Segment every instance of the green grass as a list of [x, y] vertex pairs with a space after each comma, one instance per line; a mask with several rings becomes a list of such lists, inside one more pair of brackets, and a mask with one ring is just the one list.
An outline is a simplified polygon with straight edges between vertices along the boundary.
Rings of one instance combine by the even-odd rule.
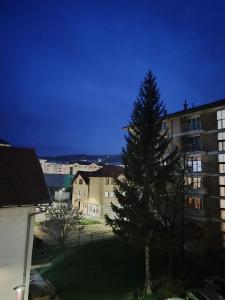
[[81, 221], [81, 225], [88, 225], [101, 224], [101, 222], [97, 220], [89, 219], [85, 219]]
[[[143, 261], [142, 252], [133, 249], [130, 245], [121, 242], [115, 239], [105, 241], [92, 243], [73, 248], [61, 250], [52, 262], [52, 266], [46, 269], [42, 270], [42, 274], [55, 286], [62, 300], [106, 300], [130, 300], [134, 299], [131, 295], [133, 292], [142, 289], [143, 275]], [[141, 300], [150, 299], [149, 298], [141, 298], [134, 298]]]

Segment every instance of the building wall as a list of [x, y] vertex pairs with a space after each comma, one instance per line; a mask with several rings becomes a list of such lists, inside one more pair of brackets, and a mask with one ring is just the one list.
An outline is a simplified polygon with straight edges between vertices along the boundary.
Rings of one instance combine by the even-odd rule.
[[[80, 201], [80, 209], [85, 215], [98, 218], [103, 217], [106, 213], [111, 217], [115, 216], [114, 215], [111, 208], [111, 202], [118, 204], [117, 200], [115, 197], [113, 192], [114, 186], [113, 178], [109, 177], [89, 177], [89, 185], [85, 184], [79, 186], [79, 179], [81, 179], [81, 176], [78, 176], [73, 185], [73, 207], [78, 207], [78, 201]], [[77, 197], [78, 191], [80, 191], [80, 198]], [[88, 196], [84, 196], [84, 192]]]
[[[16, 300], [16, 291], [12, 289], [23, 284], [24, 263], [25, 257], [26, 242], [28, 219], [28, 215], [35, 212], [35, 207], [13, 207], [9, 208], [0, 208], [0, 235], [1, 239], [0, 250], [0, 299], [9, 300]], [[30, 271], [33, 241], [33, 237], [34, 217], [32, 219], [29, 235], [29, 241], [27, 261], [26, 277], [25, 300], [29, 299], [28, 298], [28, 294]]]
[[[225, 141], [224, 144], [224, 149], [219, 149], [218, 133], [225, 132], [225, 120], [221, 128], [219, 128], [218, 115], [218, 111], [224, 110], [225, 106], [206, 109], [192, 113], [188, 112], [185, 114], [179, 116], [175, 116], [170, 119], [166, 120], [168, 126], [172, 136], [174, 144], [180, 146], [180, 149], [185, 150], [187, 157], [198, 158], [201, 160], [201, 171], [197, 172], [189, 172], [188, 176], [197, 177], [197, 178], [202, 177], [203, 183], [203, 189], [199, 189], [194, 192], [197, 196], [201, 198], [202, 204], [201, 209], [192, 207], [189, 207], [186, 211], [187, 215], [195, 217], [195, 220], [198, 220], [202, 226], [209, 228], [213, 228], [213, 230], [205, 230], [207, 241], [204, 243], [217, 250], [220, 246], [223, 238], [225, 245], [225, 226], [223, 222], [225, 221], [225, 190], [221, 191], [225, 185], [225, 167], [223, 172], [219, 167], [219, 155], [225, 154]], [[198, 149], [195, 150], [189, 147], [190, 140], [196, 138], [200, 141]], [[194, 118], [199, 118], [201, 126], [191, 126], [194, 124], [189, 120]], [[220, 183], [221, 175], [224, 179], [224, 183]], [[217, 242], [217, 245], [210, 242], [212, 240]], [[217, 229], [217, 236], [214, 235]], [[225, 155], [221, 160], [225, 159]], [[223, 204], [220, 203], [222, 199]], [[225, 111], [224, 112], [224, 119], [225, 117]], [[221, 228], [223, 233], [221, 234]]]
[[102, 167], [94, 163], [86, 164], [75, 163], [69, 164], [62, 164], [53, 162], [49, 162], [46, 160], [41, 159], [39, 160], [44, 174], [74, 174], [74, 175], [79, 171], [88, 171], [86, 172], [96, 171]]
[[88, 210], [88, 191], [89, 187], [88, 186], [81, 176], [79, 175], [76, 179], [73, 184], [72, 203], [73, 207], [79, 208], [85, 214], [87, 214]]

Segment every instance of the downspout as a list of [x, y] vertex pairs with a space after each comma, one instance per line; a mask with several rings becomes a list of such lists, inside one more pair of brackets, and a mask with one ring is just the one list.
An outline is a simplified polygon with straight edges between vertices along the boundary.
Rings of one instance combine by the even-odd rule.
[[[38, 212], [36, 212], [28, 214], [27, 230], [26, 235], [25, 251], [24, 262], [23, 279], [23, 284], [22, 284], [24, 288], [22, 299], [23, 300], [25, 300], [25, 288], [26, 284], [27, 270], [28, 260], [27, 262], [30, 238], [29, 239], [30, 233], [31, 223], [32, 217], [38, 214], [40, 214], [46, 212], [46, 211], [45, 207], [44, 209]], [[42, 209], [41, 207], [40, 209]]]

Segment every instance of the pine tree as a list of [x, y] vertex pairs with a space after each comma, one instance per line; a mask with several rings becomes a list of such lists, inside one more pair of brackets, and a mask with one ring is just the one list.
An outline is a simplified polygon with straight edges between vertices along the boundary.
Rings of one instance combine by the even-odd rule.
[[160, 95], [154, 75], [150, 71], [141, 85], [139, 93], [133, 109], [126, 139], [126, 146], [122, 151], [122, 158], [124, 166], [124, 179], [115, 179], [116, 186], [115, 190], [115, 194], [119, 202], [118, 206], [112, 204], [112, 208], [116, 216], [113, 220], [106, 215], [106, 223], [112, 227], [115, 234], [125, 239], [130, 239], [134, 244], [142, 245], [145, 249], [145, 272], [146, 274], [145, 291], [148, 295], [152, 293], [150, 275], [150, 249], [160, 236], [163, 226], [159, 210], [163, 207], [159, 203], [163, 198], [169, 182], [174, 180], [174, 171], [177, 160], [177, 150], [169, 151], [170, 147], [170, 141], [167, 130], [162, 133], [162, 122], [166, 114], [166, 110]]

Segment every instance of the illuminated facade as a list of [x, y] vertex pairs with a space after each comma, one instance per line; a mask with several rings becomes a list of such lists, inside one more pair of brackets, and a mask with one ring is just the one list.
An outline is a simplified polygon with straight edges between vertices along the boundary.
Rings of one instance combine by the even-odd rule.
[[77, 172], [74, 179], [73, 183], [73, 187], [72, 202], [73, 207], [78, 207], [82, 211], [84, 215], [92, 217], [99, 218], [103, 217], [106, 213], [112, 217], [113, 213], [111, 207], [111, 202], [118, 205], [118, 203], [113, 191], [114, 189], [114, 177], [119, 175], [123, 173], [123, 168], [116, 166], [105, 166], [99, 170], [95, 172]]
[[[216, 247], [222, 244], [225, 248], [225, 99], [188, 109], [185, 104], [184, 110], [167, 115], [163, 123], [163, 128], [168, 128], [169, 133], [172, 138], [172, 143], [187, 155], [187, 174], [185, 179], [186, 183], [192, 186], [192, 190], [185, 200], [185, 215], [187, 219], [197, 222], [205, 227], [205, 234], [207, 235], [208, 243]], [[216, 232], [220, 234], [214, 234]]]

